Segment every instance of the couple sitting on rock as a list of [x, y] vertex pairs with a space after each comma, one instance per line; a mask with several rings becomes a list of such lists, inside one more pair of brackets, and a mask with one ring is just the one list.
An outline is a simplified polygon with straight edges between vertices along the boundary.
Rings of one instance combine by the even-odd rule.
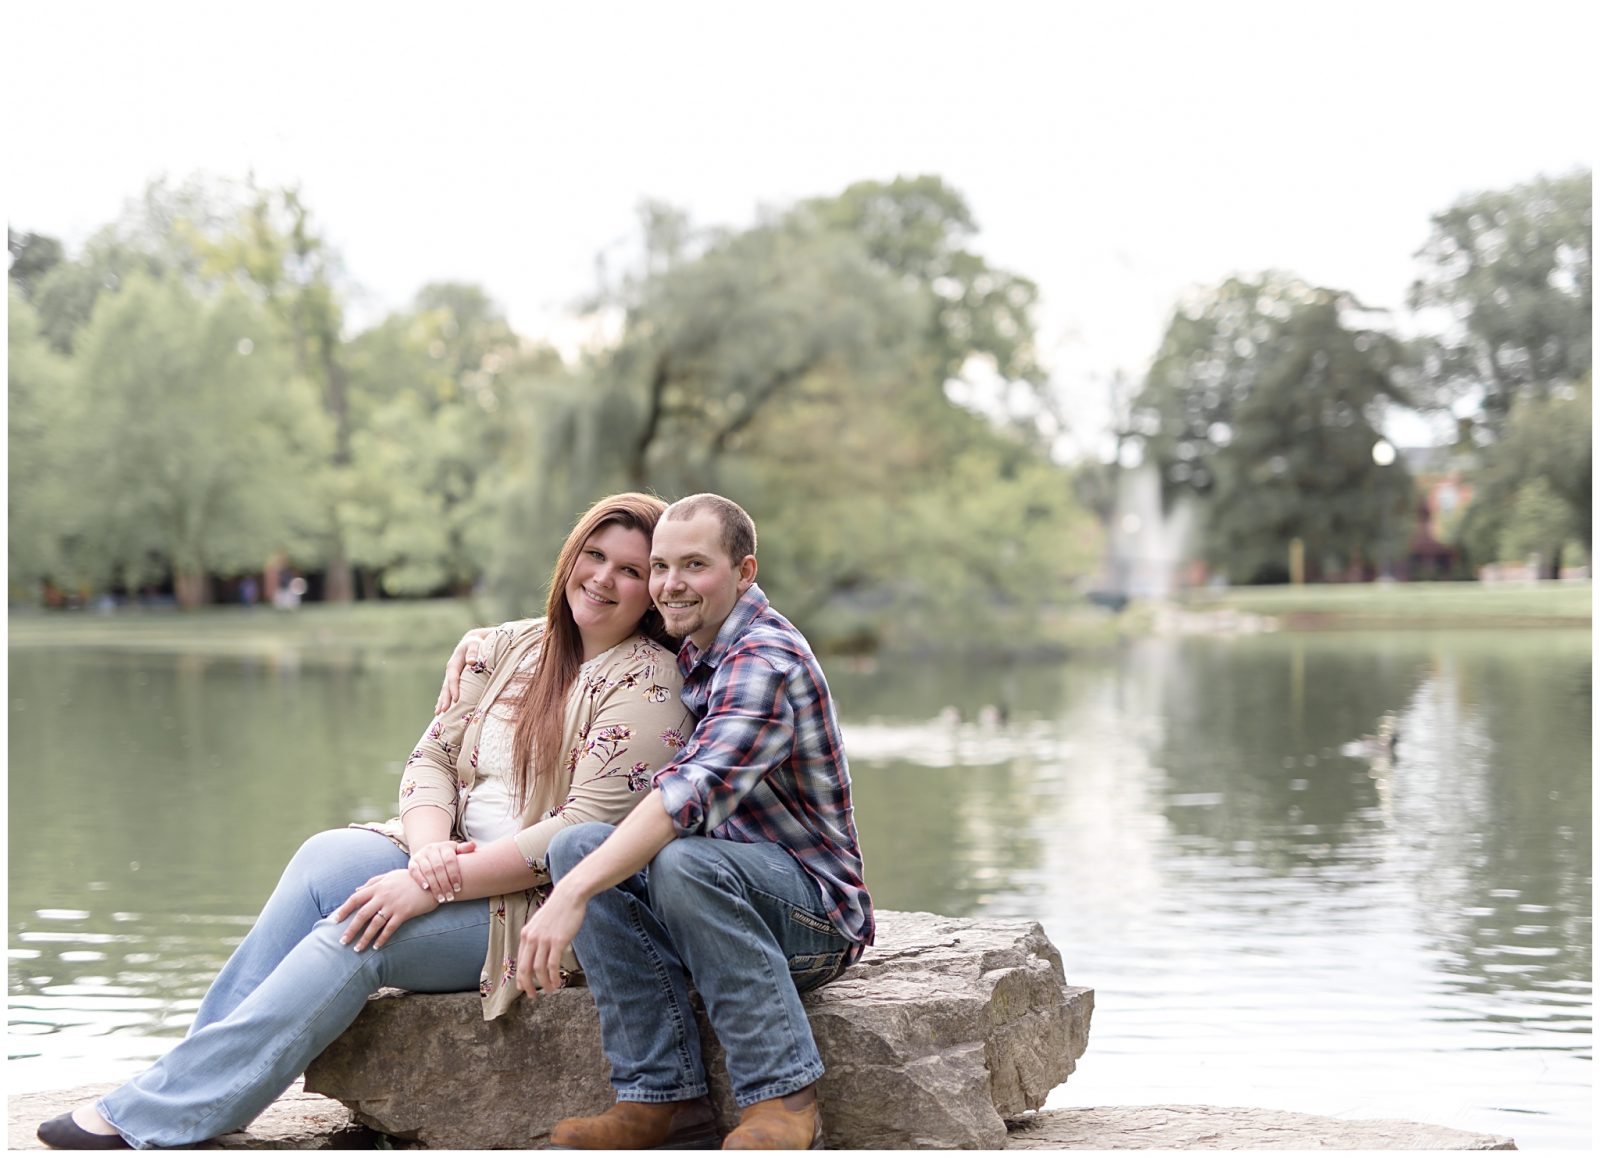
[[545, 617], [470, 633], [454, 651], [435, 718], [405, 767], [398, 820], [317, 834], [296, 853], [256, 923], [206, 994], [187, 1037], [150, 1068], [99, 1101], [42, 1124], [38, 1136], [55, 1148], [178, 1147], [243, 1128], [357, 1017], [368, 995], [385, 985], [424, 993], [480, 989], [486, 1019], [561, 983], [575, 953], [595, 998], [617, 1103], [601, 1115], [558, 1122], [551, 1144], [569, 1148], [712, 1147], [719, 1139], [688, 990], [694, 985], [723, 1049], [741, 1121], [721, 1143], [725, 1149], [806, 1149], [822, 1142], [814, 1085], [824, 1069], [798, 994], [833, 979], [858, 957], [874, 935], [837, 718], [825, 679], [806, 641], [756, 586], [755, 525], [736, 502], [706, 493], [667, 504], [644, 494], [618, 494], [594, 504], [569, 535], [554, 569]]

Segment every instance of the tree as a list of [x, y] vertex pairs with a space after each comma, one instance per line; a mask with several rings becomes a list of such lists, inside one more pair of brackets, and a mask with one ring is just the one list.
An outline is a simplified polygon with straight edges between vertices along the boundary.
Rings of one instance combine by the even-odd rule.
[[413, 310], [396, 313], [349, 343], [350, 403], [352, 412], [351, 485], [341, 505], [340, 522], [347, 528], [350, 557], [363, 577], [374, 576], [388, 595], [418, 595], [469, 588], [487, 567], [492, 518], [491, 502], [507, 439], [504, 397], [527, 361], [517, 338], [493, 302], [476, 285], [436, 284], [419, 291]]
[[73, 474], [75, 509], [83, 514], [85, 540], [93, 544], [100, 579], [134, 586], [157, 580], [170, 569], [181, 606], [206, 602], [209, 575], [253, 571], [271, 551], [304, 535], [315, 522], [318, 453], [330, 435], [302, 381], [293, 375], [286, 343], [271, 317], [236, 289], [200, 298], [171, 276], [159, 282], [139, 274], [98, 307], [79, 338], [77, 439], [80, 447]]
[[[864, 365], [909, 338], [912, 321], [907, 294], [878, 274], [854, 239], [799, 216], [787, 214], [737, 234], [713, 234], [698, 257], [662, 260], [663, 239], [647, 235], [646, 248], [656, 269], [625, 284], [616, 302], [627, 312], [621, 342], [598, 358], [593, 373], [620, 418], [626, 416], [630, 435], [611, 452], [618, 455], [631, 486], [715, 487], [720, 464], [763, 414], [820, 385], [830, 368]], [[650, 224], [672, 219], [657, 212]]]
[[1425, 270], [1411, 293], [1414, 307], [1442, 306], [1450, 311], [1452, 328], [1435, 341], [1426, 364], [1426, 382], [1435, 399], [1475, 404], [1471, 422], [1479, 463], [1472, 476], [1476, 493], [1457, 530], [1458, 541], [1480, 562], [1539, 554], [1544, 578], [1558, 575], [1565, 544], [1575, 541], [1591, 550], [1592, 174], [1582, 171], [1556, 178], [1543, 177], [1511, 189], [1471, 194], [1433, 218], [1433, 231], [1420, 256]]
[[1518, 559], [1537, 553], [1541, 561], [1541, 578], [1557, 578], [1566, 544], [1581, 543], [1586, 555], [1592, 555], [1592, 379], [1586, 375], [1575, 387], [1561, 389], [1548, 398], [1524, 397], [1514, 403], [1501, 439], [1484, 453], [1484, 462], [1474, 474], [1475, 491], [1458, 528], [1457, 538], [1476, 562]]
[[1547, 398], [1556, 387], [1569, 387], [1588, 372], [1592, 363], [1592, 174], [1586, 170], [1555, 178], [1541, 177], [1526, 185], [1468, 195], [1432, 218], [1432, 234], [1418, 255], [1424, 270], [1410, 293], [1413, 309], [1438, 307], [1448, 311], [1450, 330], [1435, 341], [1426, 365], [1426, 380], [1436, 401], [1475, 400], [1488, 438], [1499, 437], [1518, 397]]
[[333, 433], [326, 474], [329, 502], [319, 554], [325, 574], [324, 598], [340, 603], [354, 598], [353, 572], [347, 542], [350, 532], [340, 514], [349, 509], [352, 428], [348, 375], [343, 349], [342, 262], [312, 224], [311, 213], [296, 189], [263, 189], [248, 185], [247, 202], [224, 227], [190, 218], [178, 232], [205, 261], [206, 272], [213, 276], [240, 278], [256, 289], [287, 329], [296, 370], [301, 377], [316, 384]]
[[18, 289], [25, 301], [31, 302], [36, 294], [40, 279], [63, 260], [64, 252], [60, 242], [54, 238], [34, 233], [20, 233], [8, 227], [8, 249], [10, 256], [9, 279]]
[[77, 258], [49, 261], [48, 238], [40, 241], [37, 261], [25, 252], [26, 261], [41, 271], [29, 279], [27, 296], [38, 312], [40, 330], [55, 349], [64, 354], [72, 354], [78, 333], [89, 321], [101, 296], [116, 292], [127, 278], [140, 274], [159, 280], [169, 276], [197, 280], [201, 272], [201, 258], [192, 244], [196, 235], [217, 229], [225, 218], [232, 194], [229, 187], [194, 178], [175, 187], [164, 179], [151, 182], [140, 197], [127, 200], [117, 220], [94, 232]]
[[966, 200], [938, 177], [928, 176], [856, 183], [837, 196], [804, 202], [800, 212], [813, 215], [824, 225], [856, 236], [874, 264], [922, 292], [930, 379], [936, 387], [963, 375], [973, 360], [985, 362], [1002, 381], [1023, 383], [1034, 392], [1042, 390], [1046, 378], [1036, 359], [1032, 313], [1037, 301], [1037, 285], [1021, 275], [991, 266], [986, 259], [968, 247], [978, 228]]
[[1411, 485], [1402, 464], [1379, 466], [1372, 457], [1382, 405], [1406, 402], [1396, 377], [1407, 361], [1404, 349], [1390, 334], [1363, 325], [1367, 313], [1351, 296], [1273, 273], [1254, 280], [1234, 279], [1178, 308], [1132, 412], [1131, 423], [1161, 472], [1167, 500], [1186, 489], [1206, 498], [1204, 551], [1209, 561], [1239, 582], [1285, 576], [1289, 541], [1302, 539], [1312, 576], [1332, 576], [1390, 547], [1409, 529]]
[[[765, 212], [748, 230], [695, 230], [683, 215], [661, 205], [646, 206], [639, 266], [596, 299], [595, 312], [621, 322], [619, 339], [578, 369], [544, 375], [523, 461], [536, 465], [517, 488], [514, 525], [561, 526], [608, 485], [652, 488], [670, 496], [714, 488], [740, 497], [763, 529], [763, 582], [791, 613], [816, 625], [825, 618], [853, 635], [886, 638], [901, 624], [970, 641], [1004, 618], [1019, 628], [1028, 611], [1062, 599], [1065, 584], [1084, 563], [1072, 546], [1087, 540], [1066, 472], [1050, 463], [1026, 413], [1005, 427], [952, 401], [951, 381], [978, 364], [1025, 395], [1044, 379], [1033, 359], [1031, 282], [990, 266], [970, 248], [972, 220], [961, 197], [934, 178], [855, 185], [843, 194]], [[532, 576], [526, 568], [497, 568], [499, 577], [523, 576], [520, 601], [531, 601]], [[1001, 495], [1014, 514], [1001, 519], [987, 503]]]
[[67, 483], [71, 472], [64, 465], [77, 461], [73, 453], [74, 411], [69, 364], [43, 339], [37, 315], [15, 280], [8, 290], [8, 492], [9, 582], [16, 596], [34, 595], [43, 582], [74, 589], [85, 579], [74, 558], [74, 547], [81, 542], [81, 512], [75, 509]]

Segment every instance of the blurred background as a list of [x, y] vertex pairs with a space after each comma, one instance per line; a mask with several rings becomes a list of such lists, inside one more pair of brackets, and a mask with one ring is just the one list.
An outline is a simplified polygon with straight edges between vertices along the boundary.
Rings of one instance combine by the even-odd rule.
[[301, 838], [322, 827], [390, 815], [397, 766], [424, 725], [443, 656], [463, 627], [534, 610], [574, 515], [608, 490], [724, 491], [757, 518], [764, 588], [816, 643], [840, 699], [872, 891], [881, 906], [1039, 919], [1098, 1003], [1089, 1052], [1051, 1105], [1200, 1102], [1434, 1121], [1560, 1147], [1588, 1144], [1591, 1048], [1592, 117], [1581, 51], [1596, 28], [1580, 3], [1117, 6], [818, 4], [791, 13], [706, 2], [574, 12], [501, 5], [285, 4], [265, 18], [207, 4], [61, 4], [9, 16], [8, 135], [9, 1078], [12, 1089], [124, 1076], [171, 1041]]

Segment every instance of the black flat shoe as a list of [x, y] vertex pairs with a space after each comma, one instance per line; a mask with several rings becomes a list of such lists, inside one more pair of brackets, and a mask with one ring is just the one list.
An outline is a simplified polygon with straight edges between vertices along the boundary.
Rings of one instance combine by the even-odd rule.
[[74, 1150], [109, 1149], [129, 1148], [127, 1142], [120, 1134], [102, 1135], [84, 1129], [76, 1123], [69, 1112], [41, 1124], [36, 1131], [37, 1137], [47, 1146], [55, 1149]]

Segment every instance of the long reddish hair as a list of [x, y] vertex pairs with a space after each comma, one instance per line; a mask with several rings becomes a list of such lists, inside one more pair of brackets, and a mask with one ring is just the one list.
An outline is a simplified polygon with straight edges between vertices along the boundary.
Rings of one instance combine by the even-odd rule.
[[[511, 707], [514, 713], [512, 791], [521, 808], [525, 808], [536, 783], [560, 772], [567, 754], [562, 751], [566, 702], [583, 660], [582, 639], [564, 591], [587, 540], [604, 527], [614, 524], [642, 533], [648, 543], [667, 504], [656, 496], [628, 491], [599, 499], [578, 521], [564, 543], [553, 569], [545, 611], [546, 622], [540, 657]], [[639, 622], [639, 631], [676, 652], [677, 641], [666, 632], [659, 612], [652, 605]]]

